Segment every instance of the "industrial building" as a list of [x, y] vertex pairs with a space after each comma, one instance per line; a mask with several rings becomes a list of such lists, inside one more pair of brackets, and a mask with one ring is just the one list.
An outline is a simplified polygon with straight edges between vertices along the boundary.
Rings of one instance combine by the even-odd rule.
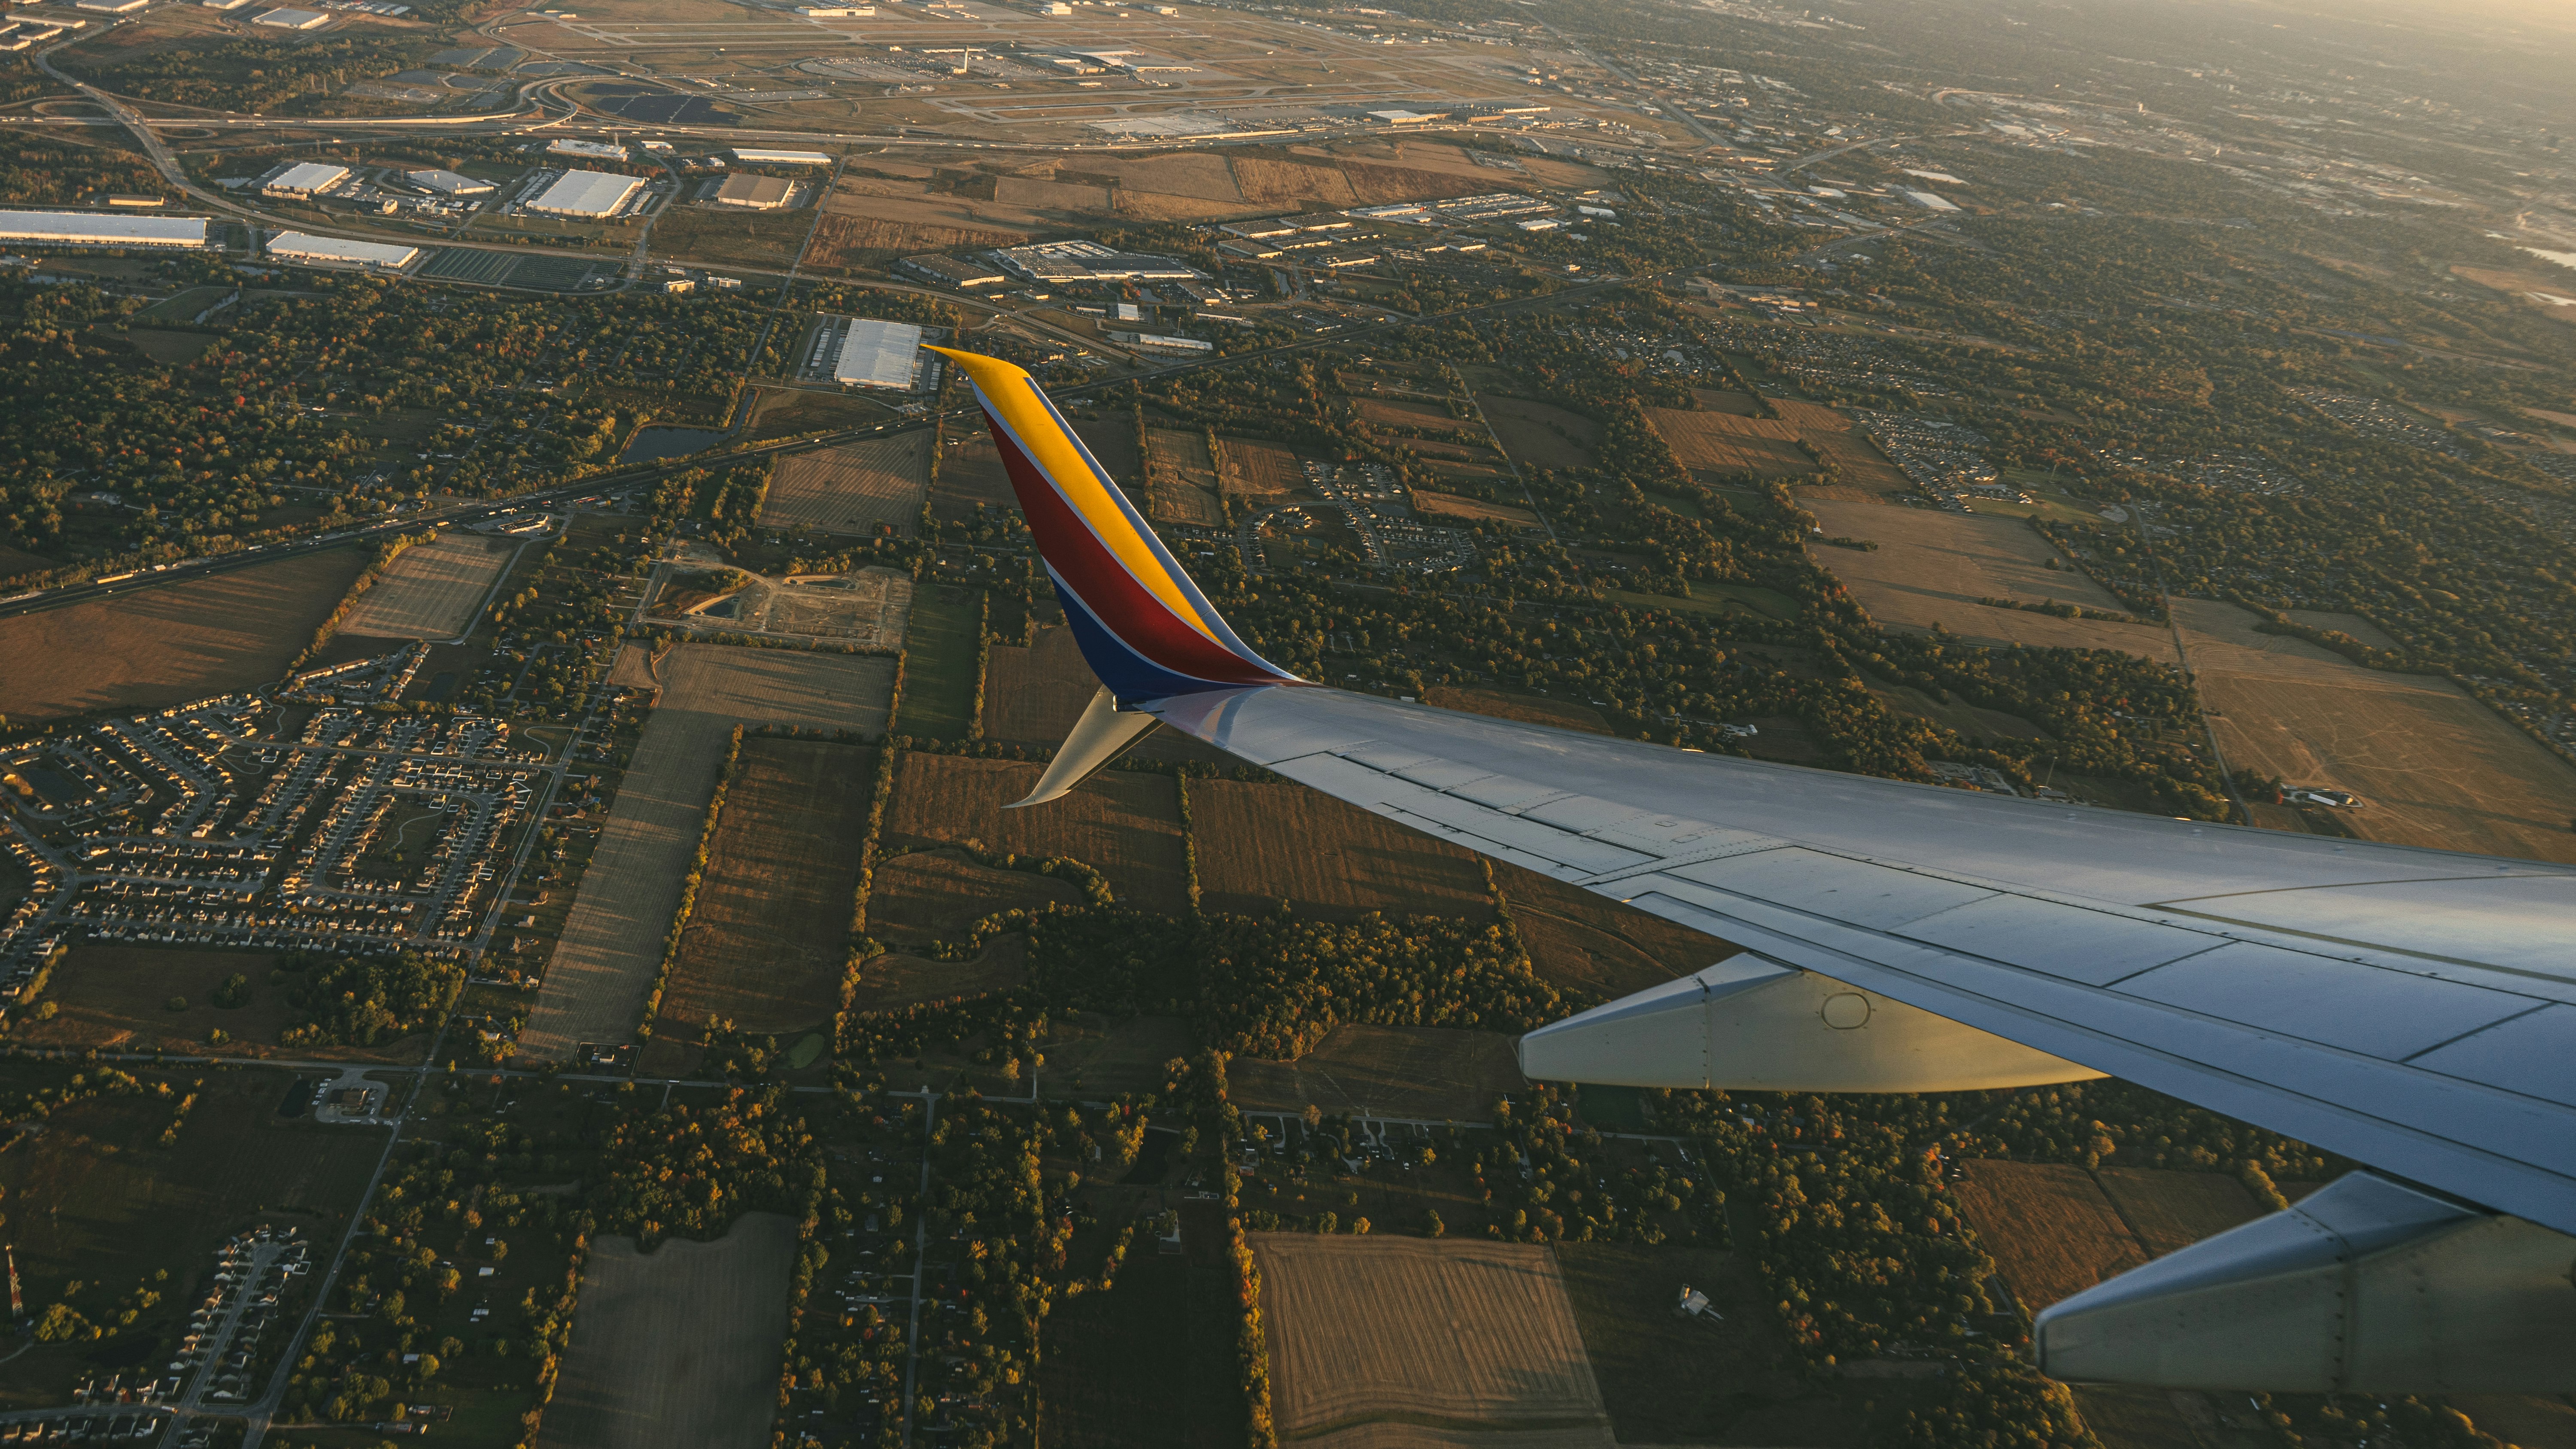
[[718, 189], [714, 199], [719, 206], [756, 210], [776, 210], [785, 208], [796, 184], [785, 179], [754, 174], [737, 174], [727, 178]]
[[302, 162], [293, 164], [269, 179], [260, 188], [263, 194], [274, 197], [302, 199], [329, 192], [347, 179], [350, 174], [348, 167], [328, 163]]
[[904, 259], [900, 264], [902, 268], [937, 284], [965, 291], [980, 287], [1006, 285], [1009, 279], [1005, 273], [992, 265], [946, 254], [928, 254]]
[[264, 249], [272, 260], [309, 265], [348, 267], [390, 272], [404, 270], [421, 256], [421, 248], [404, 245], [319, 237], [297, 232], [283, 232], [269, 239]]
[[1075, 240], [1000, 249], [989, 254], [1003, 266], [1033, 282], [1045, 284], [1110, 283], [1149, 280], [1201, 280], [1205, 274], [1174, 259], [1155, 255], [1121, 253], [1094, 242]]
[[813, 18], [838, 18], [871, 17], [876, 13], [874, 5], [853, 5], [816, 4], [796, 6], [796, 14]]
[[1938, 194], [1922, 190], [1898, 188], [1898, 194], [1914, 206], [1937, 212], [1959, 212], [1961, 208]]
[[251, 19], [252, 24], [296, 31], [307, 31], [321, 28], [329, 23], [331, 17], [323, 12], [281, 8], [265, 11]]
[[488, 195], [496, 189], [493, 183], [442, 169], [428, 169], [405, 172], [405, 180], [417, 188], [437, 195], [460, 198]]
[[814, 151], [759, 148], [735, 148], [729, 153], [737, 163], [746, 165], [831, 166], [834, 159], [828, 154]]
[[581, 170], [566, 171], [533, 200], [526, 203], [526, 210], [533, 213], [584, 219], [606, 219], [620, 214], [645, 184], [641, 179], [629, 176]]
[[129, 14], [143, 10], [148, 0], [75, 0], [75, 9], [113, 14]]
[[203, 7], [227, 12], [246, 8], [254, 0], [199, 0]]
[[552, 142], [546, 149], [548, 154], [623, 161], [629, 156], [628, 148], [621, 143], [589, 141], [577, 139], [562, 139]]
[[832, 369], [833, 378], [844, 385], [901, 390], [912, 390], [924, 357], [921, 351], [922, 329], [916, 325], [864, 318], [849, 318]]
[[205, 248], [209, 243], [207, 217], [158, 217], [78, 212], [0, 210], [0, 245], [25, 246], [169, 248]]
[[1193, 355], [1213, 352], [1213, 344], [1202, 340], [1182, 336], [1113, 330], [1107, 333], [1110, 340], [1143, 350]]

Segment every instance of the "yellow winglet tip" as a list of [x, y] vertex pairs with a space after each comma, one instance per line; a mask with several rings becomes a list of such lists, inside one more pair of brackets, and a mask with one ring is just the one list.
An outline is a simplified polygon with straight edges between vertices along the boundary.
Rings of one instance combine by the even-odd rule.
[[987, 388], [1030, 376], [1025, 369], [1002, 359], [983, 354], [924, 343], [925, 348], [953, 361], [979, 386]]

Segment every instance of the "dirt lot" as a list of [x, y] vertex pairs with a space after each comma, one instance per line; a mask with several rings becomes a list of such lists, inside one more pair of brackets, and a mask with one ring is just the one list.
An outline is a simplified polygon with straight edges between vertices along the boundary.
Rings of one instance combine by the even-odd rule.
[[520, 1045], [522, 1055], [539, 1060], [569, 1058], [582, 1042], [629, 1042], [650, 990], [731, 729], [737, 723], [771, 723], [871, 731], [884, 729], [892, 676], [891, 659], [689, 644], [676, 648], [660, 663], [660, 703], [650, 716], [566, 923]]
[[[279, 1033], [296, 1018], [280, 987], [269, 984], [277, 954], [86, 943], [75, 946], [51, 974], [42, 998], [55, 1002], [60, 1013], [50, 1021], [21, 1020], [11, 1035], [24, 1045], [259, 1056], [277, 1055]], [[376, 1048], [335, 1047], [294, 1049], [293, 1056], [408, 1064], [419, 1060], [428, 1040], [417, 1035]], [[219, 1009], [209, 1001], [213, 992], [235, 973], [248, 977], [253, 999], [239, 1008]], [[219, 1029], [228, 1040], [211, 1046], [209, 1034]], [[174, 1012], [167, 1003], [182, 998], [187, 1006]]]
[[2094, 1179], [2078, 1166], [1985, 1160], [1964, 1162], [1966, 1178], [1951, 1185], [1963, 1212], [2022, 1308], [2030, 1314], [2147, 1261], [2147, 1256]]
[[788, 1275], [796, 1250], [795, 1226], [781, 1214], [747, 1213], [717, 1242], [666, 1241], [647, 1256], [629, 1238], [596, 1241], [583, 1268], [579, 1304], [560, 1382], [536, 1442], [545, 1449], [768, 1449], [786, 1321]]
[[776, 463], [758, 520], [764, 528], [807, 527], [823, 533], [877, 534], [890, 525], [897, 536], [910, 537], [917, 526], [928, 483], [929, 433], [915, 430], [844, 446], [784, 456]]
[[1799, 431], [1790, 422], [1724, 412], [1652, 409], [1649, 420], [1684, 465], [1696, 474], [1750, 473], [1761, 480], [1816, 472], [1816, 464], [1796, 446]]
[[[1452, 1240], [1259, 1232], [1249, 1237], [1264, 1277], [1274, 1412], [1282, 1438], [1336, 1446], [1412, 1442], [1422, 1418], [1468, 1427], [1550, 1431], [1548, 1445], [1610, 1447], [1608, 1416], [1555, 1258], [1545, 1247]], [[1409, 1426], [1398, 1440], [1368, 1431]], [[1338, 1432], [1305, 1437], [1326, 1425], [1350, 1425]]]
[[1211, 780], [1191, 782], [1190, 794], [1204, 909], [1263, 915], [1286, 896], [1298, 912], [1329, 919], [1352, 919], [1374, 910], [1393, 915], [1424, 914], [1483, 919], [1491, 910], [1476, 857], [1454, 846], [1436, 842], [1306, 787]]
[[1238, 438], [1219, 437], [1220, 478], [1225, 491], [1252, 503], [1275, 502], [1304, 485], [1303, 471], [1294, 451], [1278, 444]]
[[1187, 909], [1185, 867], [1174, 780], [1163, 775], [1113, 769], [1101, 772], [1065, 798], [1043, 807], [1006, 811], [1002, 807], [1026, 796], [1043, 771], [1038, 764], [915, 754], [902, 758], [882, 834], [887, 845], [979, 843], [984, 850], [999, 854], [1071, 856], [1101, 872], [1121, 901], [1155, 911], [1179, 912]]
[[524, 545], [519, 539], [450, 533], [435, 542], [406, 550], [348, 613], [337, 631], [343, 635], [399, 639], [452, 639], [464, 635], [473, 625], [481, 600]]
[[1148, 509], [1153, 521], [1221, 528], [1225, 520], [1218, 498], [1220, 483], [1205, 433], [1152, 427], [1147, 433], [1151, 480]]
[[1479, 394], [1477, 400], [1497, 437], [1514, 460], [1528, 466], [1560, 469], [1591, 466], [1596, 462], [1592, 452], [1600, 430], [1591, 420], [1573, 412], [1531, 400]]
[[1292, 1064], [1238, 1057], [1229, 1066], [1230, 1097], [1242, 1107], [1294, 1111], [1314, 1102], [1330, 1113], [1468, 1121], [1489, 1120], [1497, 1096], [1524, 1091], [1528, 1087], [1518, 1068], [1514, 1036], [1472, 1030], [1344, 1024], [1334, 1027], [1317, 1049]]
[[331, 613], [367, 563], [364, 552], [350, 547], [300, 555], [283, 561], [164, 587], [121, 586], [112, 598], [0, 620], [0, 657], [11, 664], [0, 676], [0, 716], [29, 723], [85, 712], [159, 706], [214, 696], [276, 680]]
[[659, 1038], [698, 1042], [709, 1015], [729, 1019], [744, 1032], [775, 1034], [827, 1026], [838, 1005], [858, 863], [874, 769], [874, 750], [810, 740], [747, 738], [678, 959], [661, 1004]]

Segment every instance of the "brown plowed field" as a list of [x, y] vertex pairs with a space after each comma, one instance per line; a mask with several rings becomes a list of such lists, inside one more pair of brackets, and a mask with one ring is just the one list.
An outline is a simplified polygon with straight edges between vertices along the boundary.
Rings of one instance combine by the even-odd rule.
[[1515, 1038], [1506, 1034], [1449, 1028], [1391, 1027], [1347, 1023], [1335, 1026], [1314, 1051], [1290, 1064], [1237, 1056], [1228, 1067], [1230, 1099], [1242, 1107], [1295, 1112], [1312, 1102], [1328, 1113], [1464, 1121], [1489, 1120], [1497, 1097], [1526, 1091], [1528, 1085], [1518, 1068]]
[[1275, 1418], [1282, 1438], [1340, 1446], [1418, 1443], [1416, 1427], [1552, 1433], [1547, 1443], [1609, 1448], [1612, 1441], [1599, 1390], [1555, 1258], [1540, 1246], [1371, 1236], [1256, 1233], [1249, 1238], [1263, 1275]]
[[2104, 1167], [2095, 1174], [2098, 1180], [2151, 1257], [2160, 1256], [2253, 1219], [2264, 1212], [2238, 1180], [2224, 1174]]
[[825, 1025], [836, 1011], [874, 765], [874, 750], [819, 741], [760, 737], [746, 738], [681, 949], [660, 1004], [658, 1037], [696, 1043], [710, 1015], [730, 1020], [745, 1033], [778, 1034]]
[[1702, 970], [1736, 953], [1736, 946], [1583, 889], [1516, 866], [1496, 862], [1496, 876], [1535, 973], [1559, 987], [1575, 987], [1610, 1000]]
[[1787, 421], [1709, 411], [1685, 411], [1658, 408], [1649, 410], [1649, 420], [1684, 465], [1696, 474], [1750, 473], [1761, 480], [1815, 472], [1817, 465], [1797, 447], [1798, 430]]
[[1975, 1160], [1962, 1163], [1967, 1176], [1951, 1186], [1962, 1210], [2021, 1306], [2031, 1314], [2148, 1260], [2109, 1199], [2082, 1168], [2069, 1165]]
[[1111, 769], [1100, 773], [1066, 797], [1043, 807], [1006, 811], [1002, 807], [1026, 796], [1043, 771], [1037, 764], [936, 755], [908, 755], [902, 761], [883, 829], [886, 844], [959, 844], [973, 841], [992, 853], [1072, 857], [1101, 872], [1120, 901], [1156, 911], [1179, 912], [1187, 909], [1185, 868], [1174, 781], [1167, 776]]
[[[919, 851], [881, 862], [873, 871], [869, 915], [870, 933], [894, 940], [961, 937], [976, 920], [1013, 908], [1035, 909], [1048, 904], [1080, 905], [1083, 893], [1071, 883], [1031, 872], [983, 865], [952, 851]], [[934, 995], [954, 994], [943, 989]]]
[[1017, 501], [1004, 466], [987, 427], [951, 419], [931, 496], [934, 513], [945, 522], [972, 516], [978, 503], [1005, 510], [1017, 510]]
[[[1039, 628], [1032, 646], [992, 644], [988, 654], [984, 732], [989, 739], [1054, 747], [1066, 737], [1099, 686], [1067, 627], [1053, 625]], [[1230, 766], [1237, 762], [1191, 737], [1169, 730], [1157, 730], [1133, 746], [1130, 753], [1137, 758], [1200, 761]]]
[[407, 549], [346, 615], [337, 631], [345, 635], [400, 639], [447, 639], [462, 636], [473, 625], [481, 600], [522, 545], [519, 540], [470, 534], [450, 534], [433, 543]]
[[1257, 206], [1292, 206], [1304, 200], [1320, 201], [1332, 207], [1360, 204], [1351, 183], [1338, 167], [1249, 156], [1232, 157], [1232, 175], [1244, 200]]
[[890, 524], [898, 536], [910, 537], [915, 530], [927, 486], [929, 433], [916, 430], [833, 448], [783, 456], [777, 461], [758, 519], [765, 528], [809, 527], [821, 532], [874, 534]]
[[777, 1213], [749, 1213], [715, 1243], [668, 1240], [647, 1256], [628, 1237], [597, 1240], [583, 1268], [576, 1315], [559, 1385], [547, 1409], [537, 1442], [541, 1449], [766, 1449], [770, 1442], [796, 1238], [794, 1223]]
[[272, 683], [308, 644], [366, 566], [367, 554], [358, 548], [334, 548], [174, 585], [146, 588], [141, 581], [117, 585], [114, 596], [0, 621], [0, 716], [23, 722], [37, 722], [85, 712], [152, 708]]
[[1264, 915], [1285, 896], [1298, 912], [1330, 919], [1352, 919], [1374, 910], [1397, 916], [1419, 914], [1483, 919], [1491, 912], [1476, 857], [1457, 847], [1430, 839], [1303, 786], [1202, 779], [1189, 786], [1203, 907], [1212, 912]]
[[1539, 527], [1538, 517], [1526, 508], [1415, 488], [1412, 492], [1412, 503], [1417, 512], [1434, 518], [1451, 517], [1477, 521], [1505, 522], [1520, 528]]
[[1224, 514], [1218, 499], [1220, 481], [1204, 432], [1157, 428], [1148, 430], [1148, 445], [1151, 459], [1149, 512], [1154, 521], [1215, 528], [1224, 526]]

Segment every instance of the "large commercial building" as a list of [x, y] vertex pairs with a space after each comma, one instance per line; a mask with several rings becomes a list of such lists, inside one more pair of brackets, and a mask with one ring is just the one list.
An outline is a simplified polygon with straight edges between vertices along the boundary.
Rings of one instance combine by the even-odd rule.
[[644, 186], [642, 179], [623, 175], [571, 169], [558, 178], [541, 195], [526, 204], [526, 210], [534, 213], [585, 219], [604, 219], [618, 215]]
[[1006, 285], [1009, 279], [998, 267], [951, 255], [929, 254], [904, 259], [900, 264], [903, 269], [936, 283], [964, 290], [980, 287]]
[[204, 248], [209, 244], [208, 219], [201, 217], [165, 217], [79, 212], [0, 210], [0, 245], [118, 248]]
[[496, 189], [493, 183], [442, 169], [408, 171], [404, 178], [412, 185], [436, 195], [461, 198], [488, 195]]
[[828, 154], [814, 151], [761, 148], [735, 148], [730, 153], [737, 163], [748, 165], [826, 166], [833, 165], [833, 158]]
[[296, 31], [307, 31], [322, 28], [330, 22], [331, 17], [325, 12], [285, 8], [266, 10], [250, 19], [252, 24]]
[[144, 10], [148, 0], [75, 0], [75, 9], [114, 14], [127, 14]]
[[602, 142], [577, 139], [562, 139], [552, 142], [547, 148], [547, 154], [585, 157], [594, 159], [625, 160], [629, 154], [628, 148], [622, 143]]
[[304, 162], [291, 165], [261, 186], [262, 193], [273, 197], [306, 198], [327, 192], [346, 180], [351, 175], [347, 167], [326, 163]]
[[922, 361], [921, 345], [922, 329], [916, 325], [862, 318], [850, 318], [833, 365], [833, 378], [845, 385], [902, 390], [912, 390]]
[[1121, 253], [1094, 242], [1075, 240], [1001, 249], [990, 254], [1005, 267], [1033, 282], [1048, 284], [1109, 283], [1149, 280], [1200, 280], [1205, 274], [1172, 258], [1154, 255]]
[[298, 232], [284, 232], [270, 238], [264, 249], [272, 260], [312, 265], [362, 268], [390, 272], [403, 270], [419, 258], [422, 250], [412, 246], [312, 236]]
[[777, 210], [786, 206], [795, 184], [785, 179], [754, 174], [736, 174], [728, 177], [719, 188], [714, 199], [718, 205], [734, 208], [761, 210]]

